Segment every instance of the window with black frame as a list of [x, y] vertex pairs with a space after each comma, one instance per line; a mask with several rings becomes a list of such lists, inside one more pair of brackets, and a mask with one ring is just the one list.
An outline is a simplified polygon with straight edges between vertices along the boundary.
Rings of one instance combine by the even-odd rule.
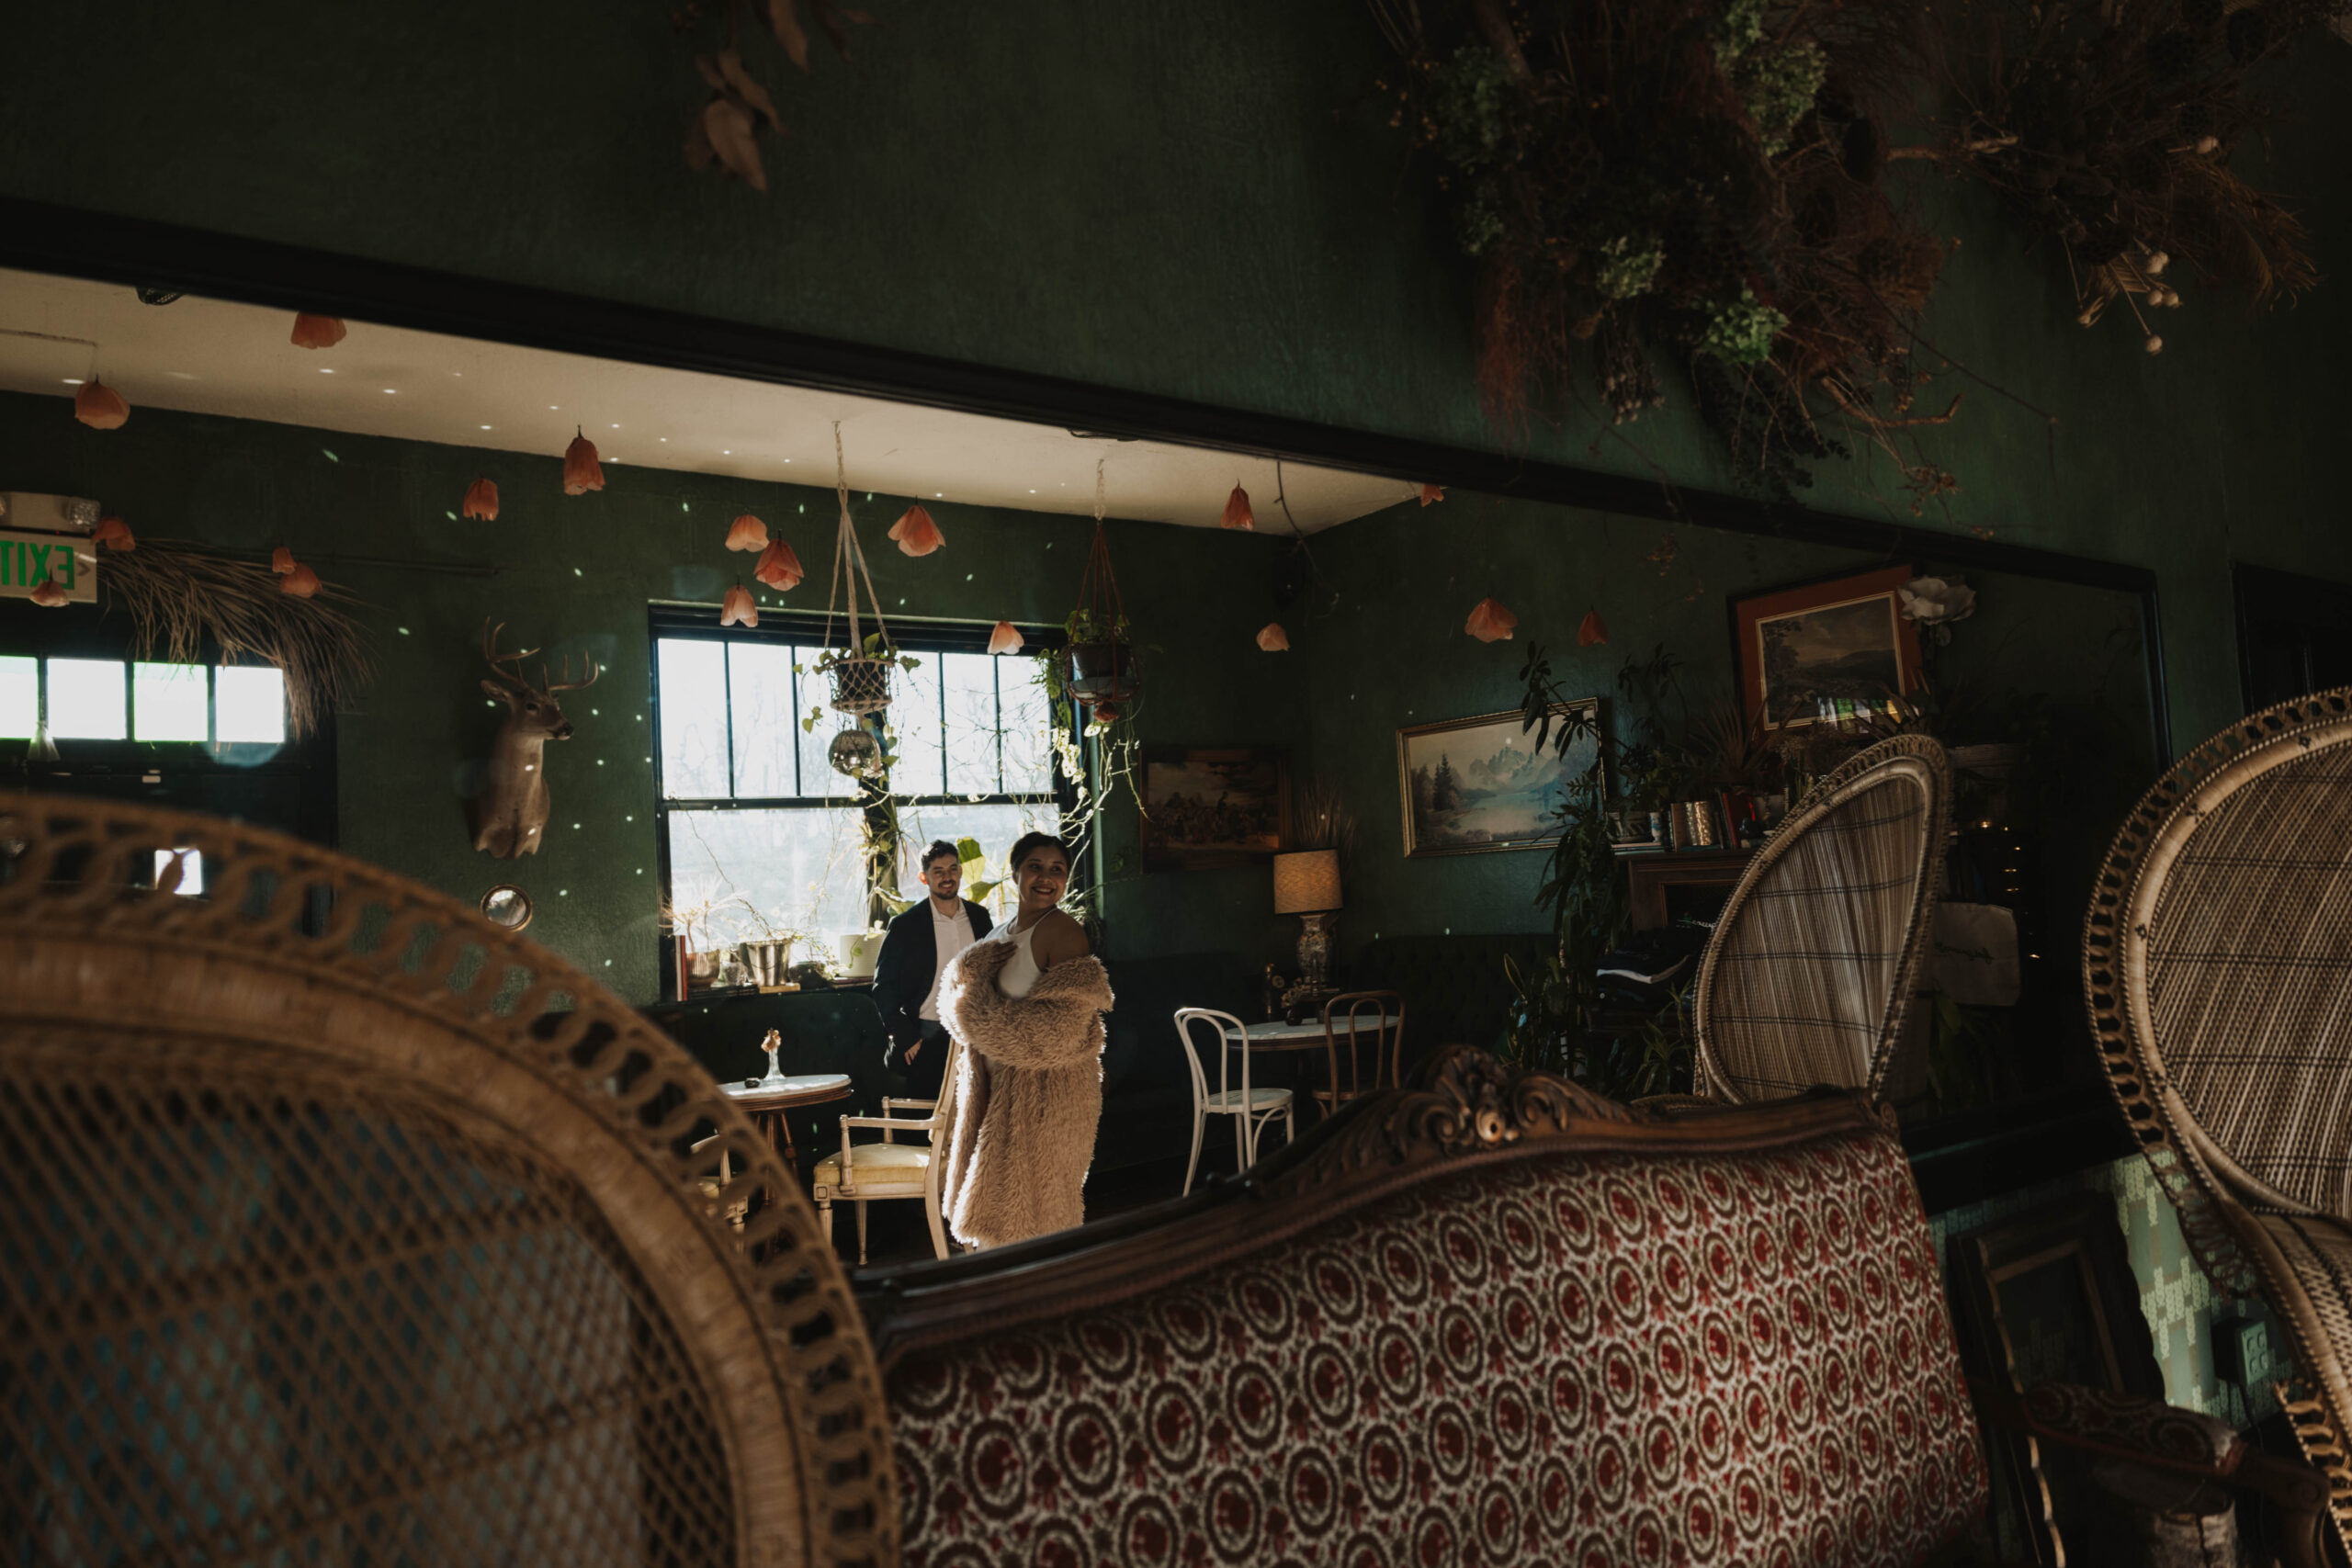
[[[867, 926], [866, 797], [858, 779], [835, 770], [828, 757], [834, 737], [857, 722], [829, 708], [830, 681], [816, 666], [826, 647], [822, 617], [764, 615], [758, 628], [719, 627], [712, 613], [661, 608], [653, 615], [653, 677], [657, 737], [657, 808], [665, 914], [698, 952], [792, 936], [805, 956]], [[989, 626], [893, 625], [893, 640], [915, 667], [894, 669], [884, 737], [892, 760], [887, 784], [901, 853], [890, 896], [908, 901], [921, 897], [919, 855], [932, 840], [976, 840], [987, 857], [969, 880], [998, 879], [1012, 841], [1031, 829], [1057, 830], [1064, 804], [1058, 793], [1050, 705], [1029, 658], [986, 654]], [[983, 900], [1001, 913], [1009, 886]]]

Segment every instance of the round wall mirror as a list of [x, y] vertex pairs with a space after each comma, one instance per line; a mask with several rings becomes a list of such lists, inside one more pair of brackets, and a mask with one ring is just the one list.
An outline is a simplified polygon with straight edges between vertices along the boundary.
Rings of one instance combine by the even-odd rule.
[[529, 896], [520, 887], [511, 885], [498, 885], [487, 891], [481, 899], [480, 908], [484, 917], [493, 923], [509, 931], [518, 931], [529, 925], [533, 913], [533, 904]]

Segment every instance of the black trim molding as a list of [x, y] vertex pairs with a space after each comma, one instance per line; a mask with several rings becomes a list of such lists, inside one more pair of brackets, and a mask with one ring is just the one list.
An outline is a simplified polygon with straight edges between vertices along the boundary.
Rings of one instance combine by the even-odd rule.
[[2168, 762], [2171, 751], [2154, 572], [2144, 567], [1779, 503], [1495, 452], [1390, 435], [638, 306], [32, 201], [0, 197], [0, 265], [338, 315], [423, 331], [761, 381], [813, 388], [1074, 429], [1292, 459], [1566, 506], [1855, 550], [1884, 558], [1923, 558], [1942, 567], [2005, 572], [2141, 595], [2157, 748]]

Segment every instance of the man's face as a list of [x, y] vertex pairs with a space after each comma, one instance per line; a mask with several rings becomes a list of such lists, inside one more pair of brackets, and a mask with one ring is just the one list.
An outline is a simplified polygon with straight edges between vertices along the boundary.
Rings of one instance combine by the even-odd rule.
[[960, 886], [961, 874], [960, 862], [954, 857], [941, 855], [927, 863], [922, 871], [922, 880], [934, 898], [943, 902], [956, 899]]

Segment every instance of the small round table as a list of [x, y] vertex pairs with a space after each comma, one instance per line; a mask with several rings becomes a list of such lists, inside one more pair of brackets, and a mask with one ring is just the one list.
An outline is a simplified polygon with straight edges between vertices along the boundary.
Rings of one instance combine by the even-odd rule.
[[789, 1168], [797, 1158], [787, 1122], [789, 1111], [849, 1099], [854, 1091], [850, 1076], [839, 1073], [770, 1077], [748, 1087], [741, 1079], [721, 1085], [729, 1099], [751, 1115]]

